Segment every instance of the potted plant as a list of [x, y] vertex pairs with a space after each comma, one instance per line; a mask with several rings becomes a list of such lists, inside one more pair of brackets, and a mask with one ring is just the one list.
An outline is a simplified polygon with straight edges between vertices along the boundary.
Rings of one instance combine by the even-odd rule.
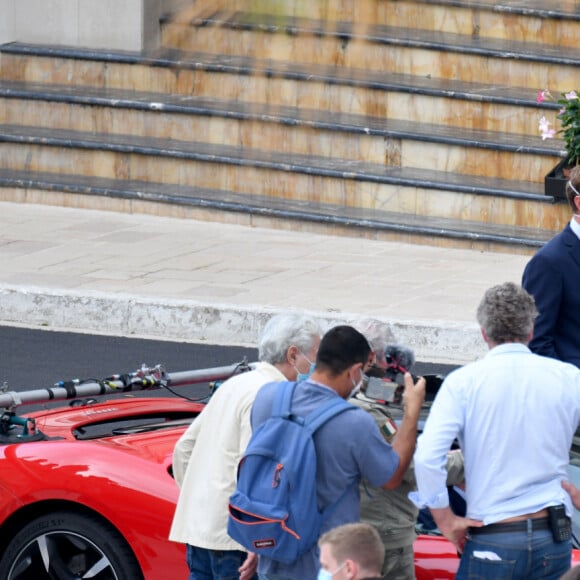
[[565, 186], [569, 172], [573, 166], [580, 164], [580, 99], [575, 90], [567, 93], [561, 93], [560, 98], [555, 99], [547, 89], [538, 93], [538, 103], [551, 99], [561, 105], [557, 118], [561, 124], [561, 129], [557, 131], [544, 115], [539, 122], [539, 129], [543, 139], [552, 138], [557, 134], [561, 134], [565, 144], [566, 157], [545, 177], [545, 194], [560, 198], [565, 198]]

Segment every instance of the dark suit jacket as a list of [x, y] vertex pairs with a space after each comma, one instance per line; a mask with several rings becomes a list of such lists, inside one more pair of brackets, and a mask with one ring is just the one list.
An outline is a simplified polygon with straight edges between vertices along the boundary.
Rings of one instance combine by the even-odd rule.
[[534, 336], [529, 346], [533, 352], [568, 362], [580, 367], [580, 241], [568, 225], [557, 235], [535, 254], [525, 268], [522, 281], [523, 287], [534, 296], [539, 314], [535, 322]]

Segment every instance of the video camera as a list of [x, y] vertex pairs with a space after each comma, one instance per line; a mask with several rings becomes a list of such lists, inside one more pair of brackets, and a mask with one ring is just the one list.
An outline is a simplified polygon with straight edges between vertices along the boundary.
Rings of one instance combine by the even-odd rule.
[[[368, 380], [365, 386], [365, 396], [386, 403], [400, 404], [402, 400], [402, 395], [404, 388], [404, 373], [409, 372], [416, 360], [413, 351], [406, 346], [394, 344], [385, 346], [386, 369], [375, 365], [366, 372]], [[444, 379], [442, 375], [437, 374], [421, 375], [426, 381], [426, 391], [425, 402], [432, 402]], [[412, 374], [413, 381], [416, 382], [420, 377]]]

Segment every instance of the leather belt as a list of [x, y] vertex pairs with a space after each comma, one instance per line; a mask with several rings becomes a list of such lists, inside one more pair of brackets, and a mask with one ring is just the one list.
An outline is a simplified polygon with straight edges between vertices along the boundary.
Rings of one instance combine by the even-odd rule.
[[532, 519], [510, 522], [490, 524], [482, 527], [470, 527], [468, 532], [472, 535], [501, 533], [518, 532], [528, 532], [528, 521], [530, 524], [531, 531], [546, 530], [550, 529], [548, 518], [535, 518]]

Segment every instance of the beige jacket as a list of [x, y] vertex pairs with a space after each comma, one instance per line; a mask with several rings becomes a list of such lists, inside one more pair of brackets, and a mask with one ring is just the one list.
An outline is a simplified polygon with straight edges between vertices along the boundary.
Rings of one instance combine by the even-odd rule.
[[181, 489], [169, 537], [174, 541], [212, 550], [241, 550], [244, 549], [227, 535], [228, 500], [235, 487], [238, 463], [251, 437], [250, 413], [257, 391], [266, 383], [286, 380], [283, 374], [269, 363], [261, 362], [251, 371], [232, 377], [221, 385], [201, 414], [193, 422], [176, 444], [173, 456], [174, 477]]

